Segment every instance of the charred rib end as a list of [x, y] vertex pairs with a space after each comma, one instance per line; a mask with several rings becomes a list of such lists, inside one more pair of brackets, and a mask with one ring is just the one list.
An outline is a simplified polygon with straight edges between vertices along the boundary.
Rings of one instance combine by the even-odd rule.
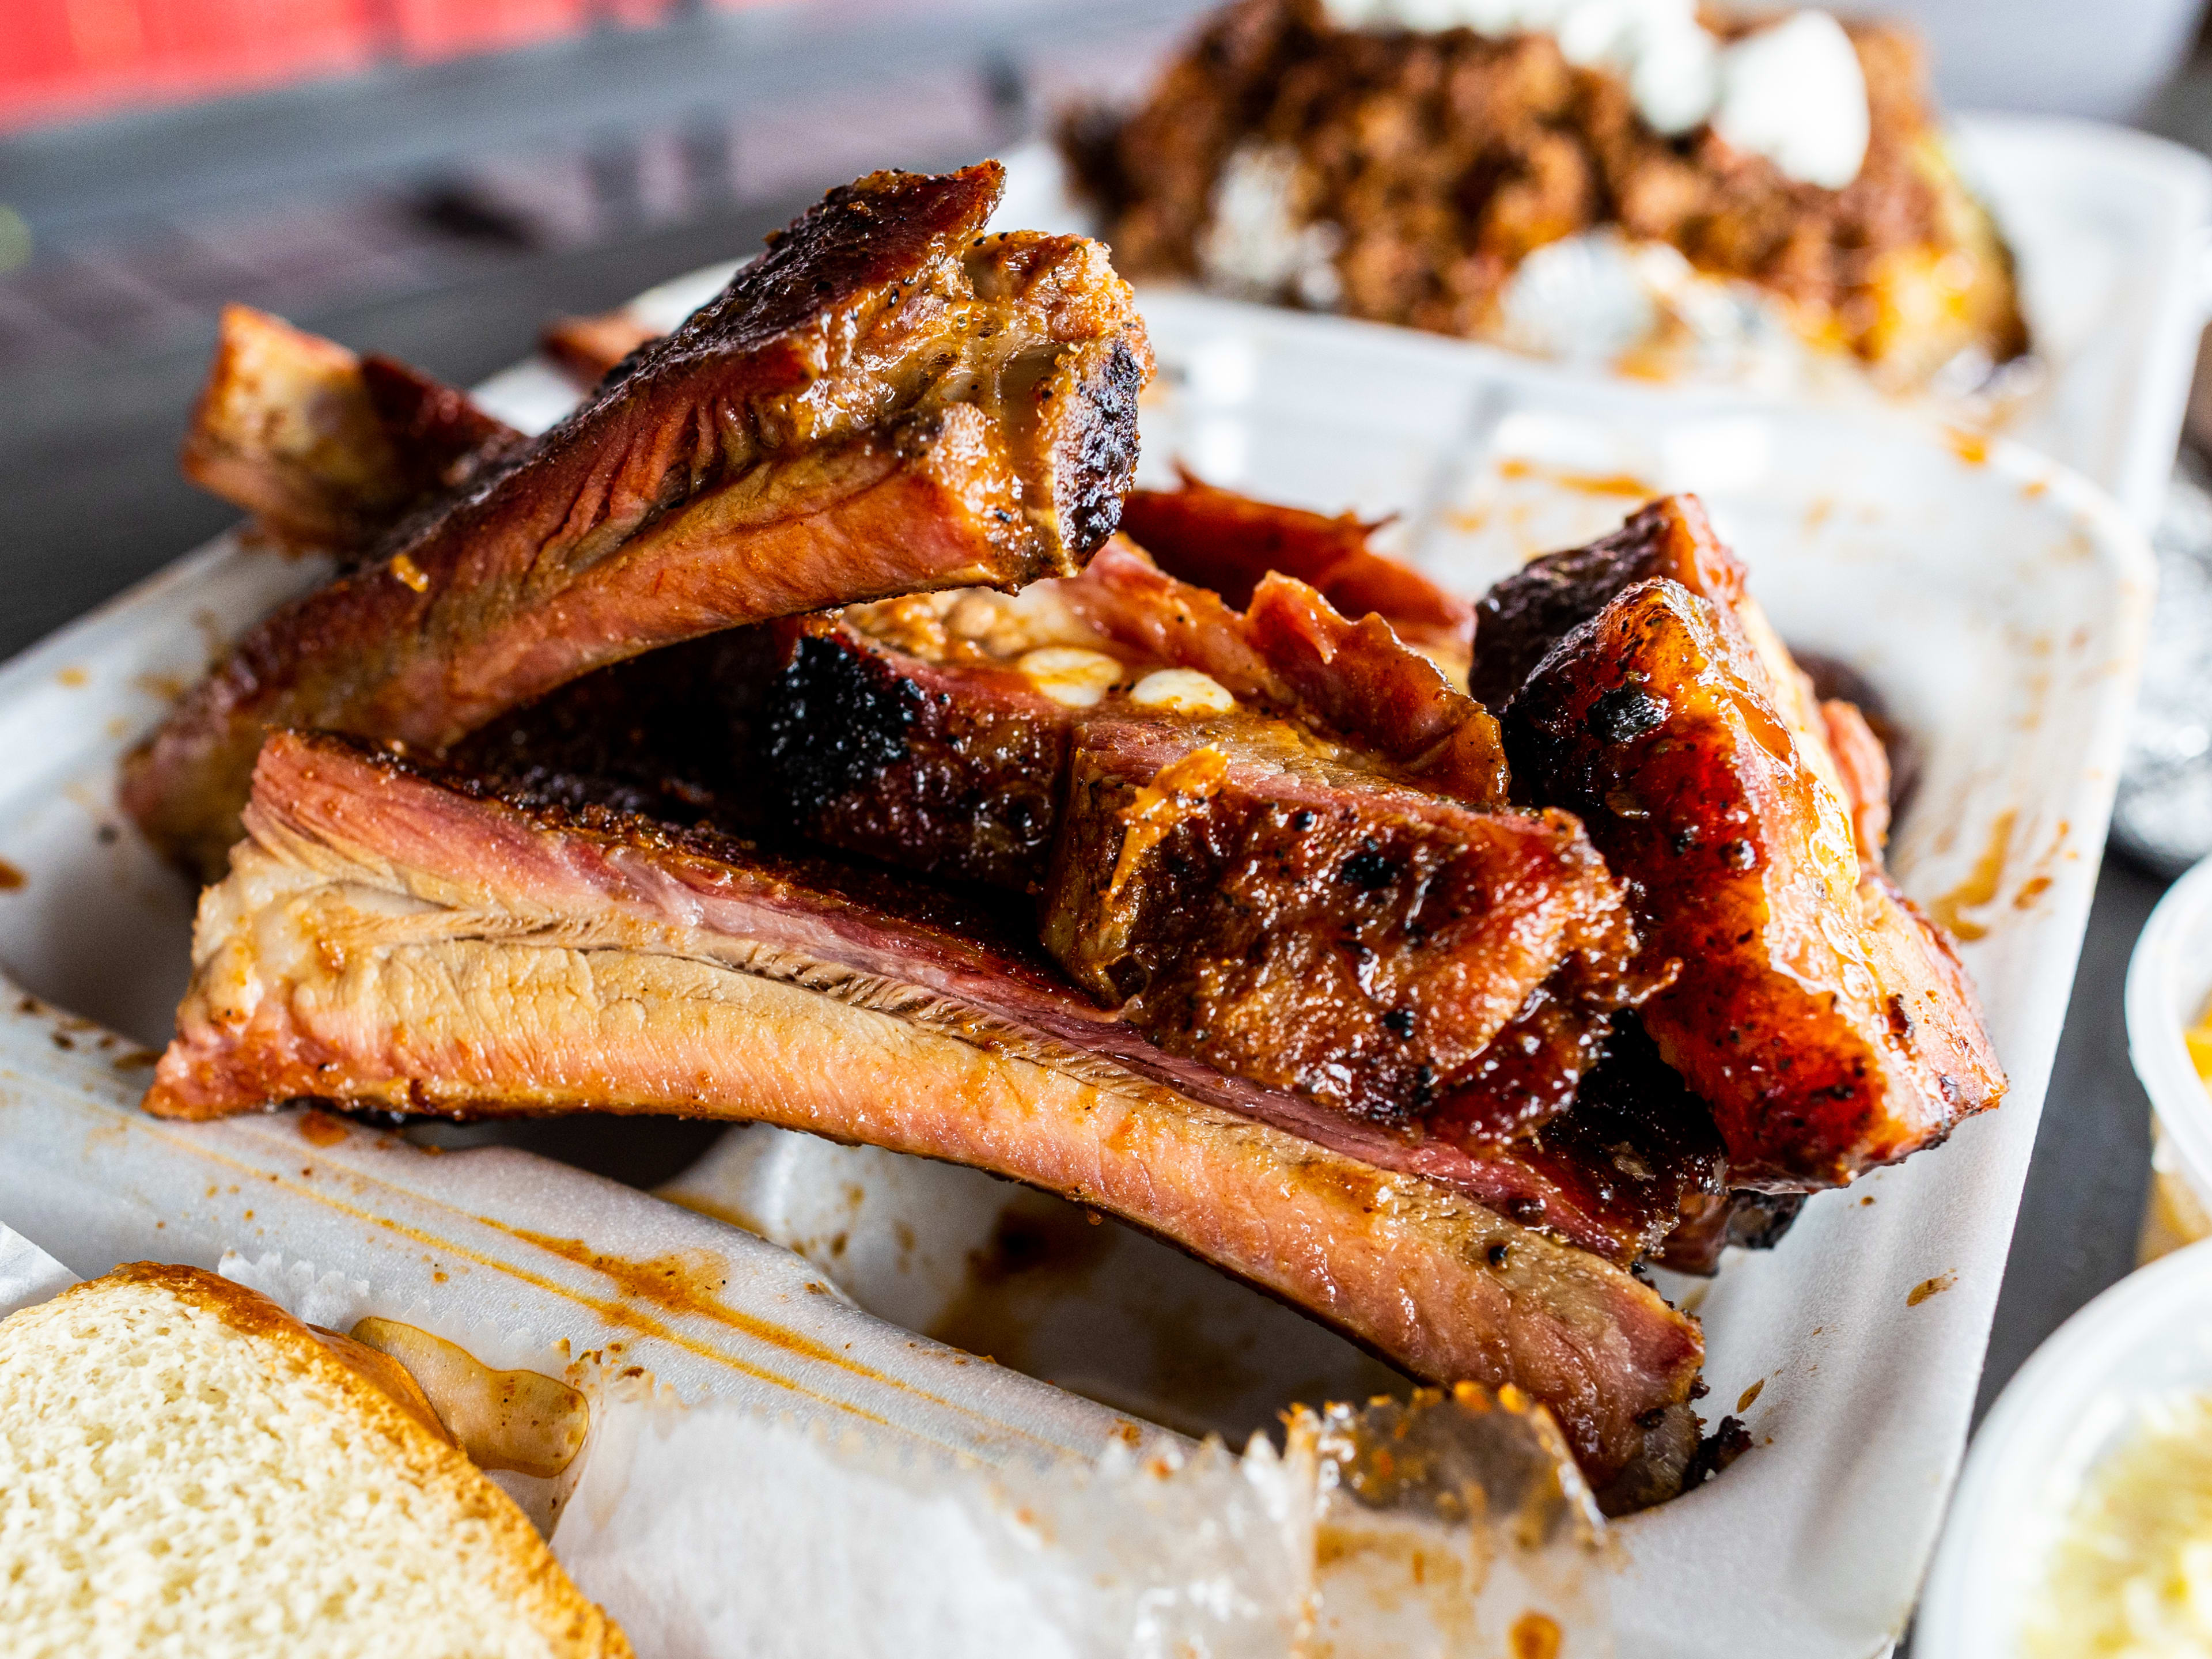
[[1139, 402], [1150, 368], [1129, 338], [1115, 337], [1094, 371], [1079, 381], [1078, 405], [1056, 457], [1055, 506], [1063, 542], [1060, 574], [1072, 574], [1115, 532], [1120, 524], [1123, 498], [1133, 485], [1139, 453]]

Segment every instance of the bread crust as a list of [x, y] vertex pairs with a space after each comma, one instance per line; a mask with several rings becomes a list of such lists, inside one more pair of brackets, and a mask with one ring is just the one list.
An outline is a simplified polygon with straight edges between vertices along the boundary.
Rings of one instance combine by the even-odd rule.
[[542, 1634], [560, 1659], [634, 1659], [634, 1650], [617, 1624], [577, 1589], [520, 1510], [454, 1445], [404, 1369], [391, 1362], [415, 1400], [395, 1397], [395, 1382], [362, 1356], [382, 1358], [345, 1339], [329, 1337], [291, 1316], [267, 1297], [203, 1268], [143, 1261], [120, 1266], [104, 1277], [72, 1286], [55, 1300], [96, 1302], [106, 1292], [126, 1286], [147, 1286], [218, 1319], [225, 1327], [253, 1342], [273, 1362], [315, 1376], [338, 1389], [356, 1418], [382, 1437], [394, 1459], [423, 1490], [447, 1497], [465, 1517], [485, 1527], [499, 1564], [500, 1589]]

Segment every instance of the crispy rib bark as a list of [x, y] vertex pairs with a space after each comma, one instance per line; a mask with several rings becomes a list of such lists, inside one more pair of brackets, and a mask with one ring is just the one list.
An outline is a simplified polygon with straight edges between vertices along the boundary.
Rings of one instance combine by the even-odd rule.
[[1141, 323], [1100, 246], [1079, 238], [978, 235], [1000, 194], [1002, 170], [992, 163], [938, 177], [882, 173], [833, 192], [673, 334], [641, 353], [570, 417], [488, 474], [399, 526], [361, 570], [283, 609], [250, 634], [126, 768], [124, 803], [158, 844], [212, 870], [234, 835], [261, 736], [275, 725], [309, 724], [441, 751], [491, 719], [599, 665], [726, 627], [889, 593], [1071, 574], [1112, 530], [1135, 461], [1137, 394], [1151, 368]]
[[990, 941], [990, 927], [922, 895], [895, 900], [875, 878], [776, 865], [734, 845], [603, 817], [597, 828], [434, 781], [337, 741], [276, 735], [266, 748], [230, 878], [204, 896], [195, 945], [196, 980], [147, 1103], [167, 1116], [204, 1117], [303, 1095], [412, 1113], [512, 1113], [599, 1109], [750, 1118], [969, 1164], [1110, 1209], [1291, 1301], [1425, 1377], [1516, 1383], [1550, 1405], [1600, 1482], [1637, 1455], [1652, 1420], [1685, 1403], [1702, 1350], [1696, 1327], [1617, 1267], [1510, 1220], [1463, 1190], [1304, 1138], [1249, 1109], [1254, 1094], [1163, 1055]]
[[1996, 1105], [2006, 1085], [1952, 944], [1862, 854], [1844, 806], [1779, 710], [1757, 656], [1721, 608], [1663, 576], [1636, 583], [1560, 641], [1519, 690], [1506, 716], [1518, 787], [1581, 814], [1607, 860], [1632, 891], [1647, 951], [1680, 961], [1677, 980], [1644, 1005], [1640, 1017], [1666, 1060], [1711, 1106], [1728, 1146], [1732, 1182], [1778, 1192], [1830, 1186], [1942, 1139], [1960, 1118]]
[[[830, 843], [928, 872], [1039, 891], [1043, 942], [1077, 982], [1170, 1050], [1353, 1115], [1407, 1124], [1441, 1107], [1455, 1136], [1503, 1143], [1565, 1108], [1604, 1038], [1608, 1014], [1649, 988], [1626, 971], [1635, 946], [1616, 890], [1570, 818], [1505, 811], [1492, 719], [1374, 617], [1352, 624], [1303, 582], [1267, 573], [1240, 613], [1121, 547], [1104, 550], [1081, 577], [1041, 586], [1011, 602], [903, 601], [808, 623], [768, 701], [765, 752], [793, 823]], [[1157, 672], [1206, 672], [1212, 703], [1182, 708], [1146, 701]], [[1030, 664], [1078, 647], [1103, 678], [1071, 689]]]

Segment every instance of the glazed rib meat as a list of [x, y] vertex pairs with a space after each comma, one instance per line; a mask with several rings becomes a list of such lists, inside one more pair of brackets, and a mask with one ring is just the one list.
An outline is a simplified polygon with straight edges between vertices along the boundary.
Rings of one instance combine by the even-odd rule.
[[[974, 1164], [1126, 1216], [1334, 1323], [1422, 1376], [1516, 1382], [1553, 1407], [1596, 1480], [1610, 1479], [1685, 1402], [1701, 1352], [1696, 1327], [1620, 1269], [1506, 1218], [1507, 1205], [1359, 1155], [1388, 1138], [1327, 1146], [1269, 1121], [1256, 1092], [1157, 1051], [1018, 954], [989, 918], [872, 877], [771, 860], [735, 843], [603, 815], [584, 819], [522, 806], [477, 786], [444, 783], [334, 739], [275, 735], [264, 752], [230, 877], [204, 898], [195, 944], [196, 978], [148, 1103], [167, 1116], [203, 1117], [303, 1095], [407, 1112], [506, 1113], [597, 1109], [750, 1118]], [[1518, 1207], [1549, 1220], [1526, 1175]]]
[[1733, 1182], [1778, 1193], [1832, 1185], [1942, 1138], [1960, 1118], [1996, 1104], [2006, 1085], [1950, 939], [1904, 897], [1882, 867], [1890, 779], [1884, 750], [1854, 704], [1820, 697], [1747, 591], [1743, 567], [1717, 539], [1694, 496], [1655, 501], [1596, 544], [1540, 557], [1494, 586], [1478, 606], [1481, 650], [1471, 677], [1480, 693], [1504, 708], [1516, 759], [1516, 794], [1577, 811], [1635, 898], [1647, 954], [1682, 963], [1676, 981], [1642, 1011], [1663, 1055], [1711, 1106], [1729, 1146]]
[[1714, 535], [1701, 504], [1694, 495], [1674, 495], [1655, 500], [1629, 516], [1619, 530], [1585, 546], [1542, 555], [1493, 585], [1476, 605], [1476, 625], [1481, 648], [1468, 678], [1471, 694], [1495, 710], [1504, 708], [1559, 641], [1638, 580], [1663, 576], [1731, 611], [1747, 602], [1742, 566]]
[[726, 627], [880, 595], [1073, 573], [1113, 529], [1135, 459], [1137, 394], [1151, 368], [1142, 326], [1100, 246], [1079, 238], [980, 234], [1002, 186], [991, 162], [941, 177], [881, 173], [832, 193], [674, 333], [638, 355], [567, 421], [391, 531], [362, 568], [281, 611], [248, 635], [127, 767], [124, 802], [156, 842], [210, 871], [233, 837], [261, 737], [276, 725], [313, 725], [440, 752], [495, 716], [602, 665]]
[[1666, 576], [1638, 580], [1559, 642], [1516, 696], [1505, 719], [1518, 787], [1580, 814], [1612, 868], [1631, 889], [1646, 952], [1680, 962], [1679, 975], [1639, 1012], [1666, 1060], [1713, 1109], [1736, 1185], [1785, 1192], [1832, 1185], [1942, 1139], [1961, 1118], [1996, 1104], [2005, 1083], [1951, 941], [1904, 897], [1856, 840], [1848, 805], [1813, 761], [1814, 746], [1785, 719], [1758, 655], [1723, 609]]

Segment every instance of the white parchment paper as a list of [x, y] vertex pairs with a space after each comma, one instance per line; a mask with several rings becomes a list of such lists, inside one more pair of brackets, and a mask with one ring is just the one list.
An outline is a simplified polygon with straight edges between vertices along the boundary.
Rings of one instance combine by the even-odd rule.
[[5, 1224], [0, 1224], [0, 1317], [44, 1302], [79, 1280], [60, 1262]]

